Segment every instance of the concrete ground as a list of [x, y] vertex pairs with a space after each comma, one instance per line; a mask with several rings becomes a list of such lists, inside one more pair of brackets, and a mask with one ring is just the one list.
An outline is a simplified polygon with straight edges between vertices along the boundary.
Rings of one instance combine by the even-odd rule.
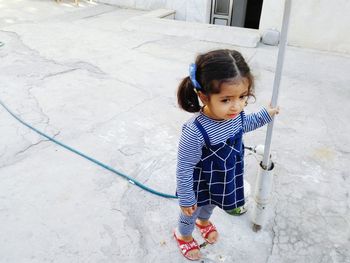
[[[57, 5], [55, 1], [13, 1], [0, 1], [0, 41], [4, 43], [0, 50], [0, 100], [23, 120], [58, 140], [125, 173], [152, 188], [165, 193], [174, 194], [177, 144], [182, 125], [191, 115], [180, 110], [176, 104], [176, 89], [180, 80], [187, 75], [188, 66], [199, 52], [220, 48], [239, 49], [248, 60], [256, 79], [256, 102], [247, 106], [247, 111], [253, 111], [270, 102], [277, 52], [277, 48], [261, 45], [256, 48], [246, 48], [182, 37], [128, 30], [123, 26], [131, 18], [147, 12], [82, 1], [79, 8], [67, 0]], [[288, 47], [286, 53], [280, 96], [281, 113], [276, 120], [272, 148], [273, 159], [275, 163], [273, 188], [267, 223], [259, 233], [253, 233], [251, 222], [251, 210], [243, 217], [232, 217], [217, 209], [212, 218], [220, 233], [220, 242], [202, 249], [204, 256], [202, 262], [309, 262], [350, 262], [350, 180], [348, 167], [350, 152], [349, 120], [350, 110], [350, 56]], [[0, 262], [185, 262], [178, 250], [171, 234], [176, 225], [178, 206], [176, 201], [155, 196], [131, 184], [126, 180], [70, 152], [32, 131], [12, 117], [4, 108], [0, 106]], [[246, 180], [254, 187], [258, 164], [253, 154], [246, 157]], [[264, 143], [266, 128], [245, 135], [246, 146]], [[197, 231], [194, 236], [201, 241]]]

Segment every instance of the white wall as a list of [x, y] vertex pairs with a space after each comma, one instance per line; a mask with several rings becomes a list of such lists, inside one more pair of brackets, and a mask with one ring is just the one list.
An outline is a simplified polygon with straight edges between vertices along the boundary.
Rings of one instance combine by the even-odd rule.
[[[350, 54], [350, 0], [339, 0], [335, 1], [325, 0], [292, 0], [292, 8], [289, 29], [288, 44], [294, 46], [337, 52], [346, 53]], [[176, 14], [175, 18], [179, 20], [209, 23], [211, 0], [98, 0], [101, 2], [139, 9], [152, 10], [160, 8], [166, 8], [175, 10]], [[284, 0], [264, 0], [260, 22], [260, 30], [261, 34], [266, 28], [276, 28], [280, 31], [283, 12]]]
[[176, 11], [176, 16], [174, 17], [178, 20], [192, 21], [195, 22], [209, 23], [210, 11], [210, 0], [99, 0], [99, 2], [119, 5], [120, 6], [134, 8], [139, 9], [152, 10], [162, 8], [172, 9]]
[[[320, 50], [340, 52], [350, 54], [350, 0], [344, 0], [330, 1], [328, 0], [292, 0], [292, 6], [289, 30], [288, 41], [289, 45], [311, 48]], [[282, 19], [284, 1], [278, 0], [264, 0], [260, 24], [260, 32], [267, 28], [276, 28], [280, 30]]]

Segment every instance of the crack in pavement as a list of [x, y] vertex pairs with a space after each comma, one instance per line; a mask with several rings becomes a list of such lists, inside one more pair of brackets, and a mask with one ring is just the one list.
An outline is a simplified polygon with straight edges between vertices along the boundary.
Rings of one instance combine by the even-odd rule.
[[[17, 156], [22, 154], [32, 148], [42, 143], [43, 142], [51, 141], [48, 139], [43, 139], [41, 140], [40, 140], [36, 143], [34, 143], [28, 146], [24, 149], [14, 154], [14, 156]], [[58, 132], [53, 136], [52, 137], [54, 138], [60, 134], [60, 132]]]

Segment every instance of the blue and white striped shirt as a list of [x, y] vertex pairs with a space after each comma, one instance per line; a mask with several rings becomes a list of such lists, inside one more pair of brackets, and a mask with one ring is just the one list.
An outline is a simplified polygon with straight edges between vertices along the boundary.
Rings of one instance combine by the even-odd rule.
[[196, 114], [183, 125], [182, 132], [180, 139], [178, 150], [177, 177], [177, 191], [180, 206], [188, 207], [196, 204], [195, 194], [193, 190], [193, 176], [194, 168], [200, 160], [202, 153], [202, 149], [205, 144], [205, 141], [200, 131], [194, 123], [196, 117], [205, 130], [209, 137], [210, 143], [213, 145], [224, 142], [229, 138], [233, 136], [242, 128], [244, 132], [252, 131], [266, 124], [272, 120], [269, 114], [265, 108], [256, 113], [248, 114], [242, 113], [243, 118], [239, 115], [233, 119], [220, 121], [214, 120], [205, 115], [201, 112]]

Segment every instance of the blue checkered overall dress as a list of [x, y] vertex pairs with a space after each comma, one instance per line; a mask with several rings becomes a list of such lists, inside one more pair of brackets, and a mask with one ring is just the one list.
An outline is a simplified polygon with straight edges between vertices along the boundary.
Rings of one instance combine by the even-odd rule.
[[205, 141], [205, 144], [202, 149], [202, 155], [200, 160], [194, 168], [193, 181], [193, 189], [195, 193], [197, 201], [197, 205], [200, 207], [208, 204], [213, 204], [225, 210], [230, 210], [234, 208], [242, 206], [245, 202], [244, 197], [243, 179], [244, 165], [244, 148], [242, 140], [243, 132], [242, 128], [232, 137], [228, 138], [226, 142], [219, 143], [215, 145], [211, 145], [208, 134], [196, 118], [194, 123], [201, 133]]

